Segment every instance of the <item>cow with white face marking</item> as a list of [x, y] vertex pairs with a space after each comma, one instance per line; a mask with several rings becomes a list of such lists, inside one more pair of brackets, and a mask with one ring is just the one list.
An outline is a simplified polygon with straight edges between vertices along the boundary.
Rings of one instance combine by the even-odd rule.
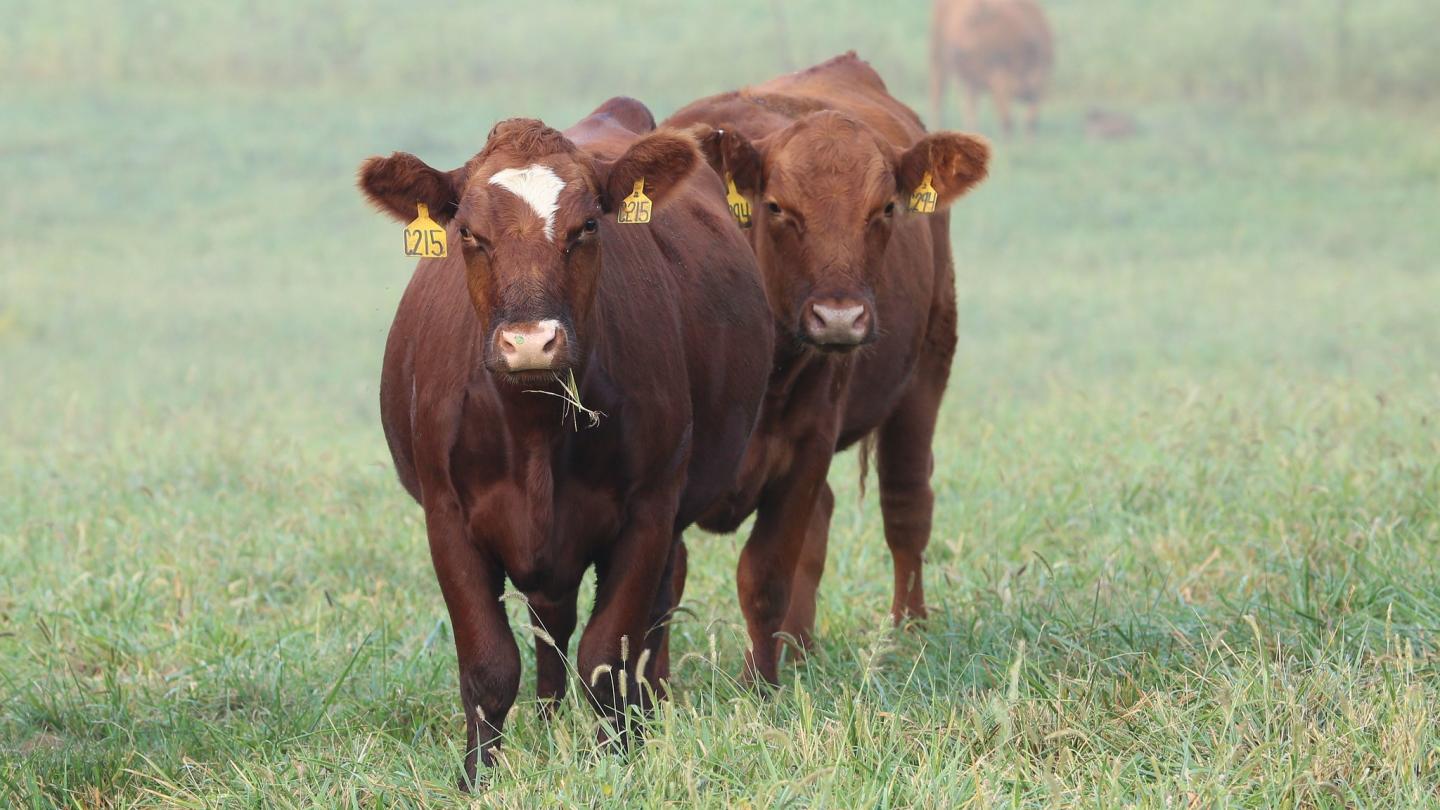
[[[685, 551], [679, 534], [729, 489], [755, 422], [774, 339], [757, 267], [718, 193], [720, 182], [688, 135], [658, 131], [641, 103], [615, 98], [563, 133], [534, 120], [514, 119], [497, 124], [481, 151], [458, 170], [439, 172], [408, 153], [370, 159], [361, 168], [360, 186], [370, 201], [404, 221], [423, 203], [448, 233], [449, 257], [421, 260], [403, 297], [387, 343], [381, 383], [381, 417], [400, 481], [424, 509], [431, 556], [453, 624], [467, 729], [466, 784], [474, 781], [477, 759], [488, 764], [518, 689], [521, 662], [500, 599], [506, 578], [525, 595], [536, 627], [537, 694], [549, 705], [567, 688], [565, 652], [576, 625], [576, 593], [585, 570], [596, 567], [595, 609], [579, 643], [578, 669], [593, 705], [618, 721], [629, 705], [648, 707], [669, 676], [667, 619], [684, 589]], [[652, 202], [653, 222], [622, 225], [614, 212], [638, 185]]]

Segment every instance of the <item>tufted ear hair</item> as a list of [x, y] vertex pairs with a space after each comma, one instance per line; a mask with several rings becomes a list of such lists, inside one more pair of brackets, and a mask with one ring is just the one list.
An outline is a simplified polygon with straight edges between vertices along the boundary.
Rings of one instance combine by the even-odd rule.
[[602, 201], [606, 212], [614, 212], [624, 198], [630, 195], [637, 181], [644, 179], [644, 193], [657, 208], [700, 164], [701, 157], [693, 138], [682, 132], [661, 130], [642, 137], [633, 143], [626, 152], [613, 162], [596, 162], [597, 177], [604, 192]]
[[984, 179], [987, 175], [990, 150], [988, 143], [979, 137], [957, 132], [942, 131], [927, 135], [900, 156], [896, 172], [898, 186], [903, 196], [912, 193], [922, 181], [925, 174], [929, 173], [938, 197], [938, 208], [943, 209]]
[[460, 194], [465, 182], [465, 168], [444, 172], [433, 168], [412, 154], [396, 151], [388, 157], [372, 157], [363, 162], [358, 173], [357, 184], [366, 198], [380, 210], [403, 222], [416, 218], [418, 202], [428, 206], [431, 218], [441, 225], [446, 224], [457, 213]]

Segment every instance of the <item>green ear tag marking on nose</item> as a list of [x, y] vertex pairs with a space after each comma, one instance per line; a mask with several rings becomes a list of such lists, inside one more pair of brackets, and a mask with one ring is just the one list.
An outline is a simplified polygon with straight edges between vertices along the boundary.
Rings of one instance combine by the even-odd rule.
[[514, 335], [514, 343], [517, 345], [523, 345], [524, 341], [523, 335]]

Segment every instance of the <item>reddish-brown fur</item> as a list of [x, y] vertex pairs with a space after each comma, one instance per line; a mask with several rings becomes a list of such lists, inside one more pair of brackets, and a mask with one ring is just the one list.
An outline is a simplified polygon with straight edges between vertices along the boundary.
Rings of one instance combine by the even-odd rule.
[[[852, 53], [748, 89], [696, 101], [665, 122], [695, 133], [712, 164], [731, 175], [752, 204], [754, 225], [748, 233], [764, 278], [778, 337], [770, 387], [734, 493], [699, 522], [711, 530], [732, 531], [753, 511], [757, 517], [737, 571], [739, 596], [751, 639], [750, 674], [777, 681], [780, 630], [809, 645], [833, 502], [826, 478], [833, 453], [875, 432], [885, 534], [895, 562], [894, 618], [926, 615], [920, 570], [933, 508], [931, 440], [956, 341], [954, 281], [946, 206], [985, 176], [989, 150], [983, 141], [958, 133], [926, 134], [915, 113], [890, 96], [877, 73]], [[940, 210], [929, 215], [906, 212], [909, 195], [927, 171], [938, 194]], [[820, 307], [859, 313], [838, 333], [818, 312]]]
[[986, 91], [993, 97], [1005, 134], [1013, 133], [1010, 105], [1013, 98], [1027, 104], [1027, 127], [1032, 133], [1037, 126], [1039, 105], [1051, 77], [1053, 66], [1053, 41], [1047, 17], [1037, 0], [935, 0], [932, 21], [931, 80], [932, 125], [942, 126], [942, 110], [947, 80], [953, 72], [966, 87], [966, 126], [973, 129], [978, 125], [977, 96]]
[[[755, 421], [769, 368], [773, 339], [757, 266], [720, 198], [720, 183], [685, 134], [652, 132], [653, 120], [640, 102], [615, 98], [562, 134], [532, 120], [513, 119], [495, 126], [483, 150], [459, 169], [442, 173], [405, 154], [366, 161], [359, 185], [374, 203], [405, 222], [421, 201], [447, 230], [450, 256], [420, 262], [403, 297], [387, 342], [381, 384], [381, 416], [399, 478], [424, 510], [431, 554], [454, 630], [467, 732], [466, 780], [474, 781], [477, 756], [488, 764], [519, 686], [520, 656], [500, 601], [506, 578], [527, 597], [535, 620], [554, 640], [536, 642], [538, 695], [555, 701], [566, 689], [565, 651], [576, 623], [576, 590], [591, 564], [597, 569], [597, 603], [579, 644], [578, 667], [596, 709], [618, 718], [627, 703], [645, 707], [668, 674], [667, 617], [683, 591], [685, 563], [680, 533], [730, 488]], [[538, 319], [559, 321], [554, 372], [575, 375], [583, 406], [604, 413], [597, 425], [565, 410], [553, 376], [533, 369], [514, 374], [496, 349], [502, 327]], [[543, 220], [519, 197], [486, 181], [496, 170], [544, 164], [568, 183], [558, 199], [553, 243], [542, 234]], [[617, 224], [613, 208], [642, 175], [655, 206], [650, 224]]]

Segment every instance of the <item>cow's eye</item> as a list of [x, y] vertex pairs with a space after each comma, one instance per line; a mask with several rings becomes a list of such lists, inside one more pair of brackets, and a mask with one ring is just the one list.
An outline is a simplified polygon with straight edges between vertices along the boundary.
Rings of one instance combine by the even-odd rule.
[[582, 228], [583, 233], [588, 234], [594, 234], [598, 229], [598, 224], [597, 220], [590, 218], [583, 223]]
[[886, 204], [883, 210], [884, 217], [892, 217], [895, 209], [895, 204], [893, 201]]
[[767, 208], [770, 213], [776, 215], [783, 213], [779, 204], [773, 201], [766, 201]]
[[489, 246], [477, 233], [465, 226], [461, 226], [458, 231], [462, 248], [468, 251], [472, 251], [483, 256], [488, 252]]

